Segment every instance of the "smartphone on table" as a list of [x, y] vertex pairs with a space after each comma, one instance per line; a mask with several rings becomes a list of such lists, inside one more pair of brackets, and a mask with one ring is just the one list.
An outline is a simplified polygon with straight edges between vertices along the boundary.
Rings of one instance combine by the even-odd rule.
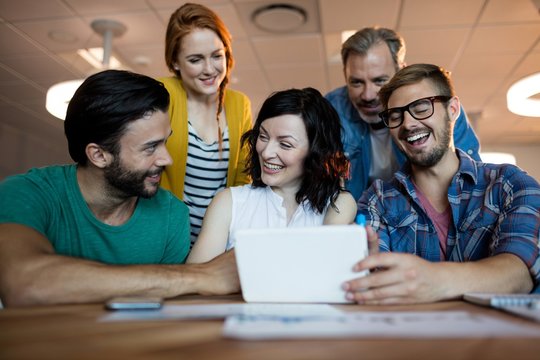
[[163, 299], [158, 297], [116, 297], [109, 300], [105, 303], [105, 308], [109, 310], [145, 310], [160, 309], [163, 304]]

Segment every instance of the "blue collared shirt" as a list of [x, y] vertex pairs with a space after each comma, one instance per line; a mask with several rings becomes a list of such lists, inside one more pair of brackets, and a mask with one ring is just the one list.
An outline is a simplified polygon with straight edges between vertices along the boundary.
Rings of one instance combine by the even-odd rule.
[[[477, 260], [503, 253], [510, 253], [519, 257], [528, 266], [536, 288], [540, 282], [540, 260], [539, 256], [540, 228], [540, 186], [536, 180], [517, 167], [509, 164], [498, 165], [474, 161], [461, 150], [457, 150], [460, 162], [459, 169], [453, 178], [448, 190], [448, 198], [452, 212], [452, 221], [449, 227], [446, 243], [446, 261], [461, 262]], [[380, 238], [380, 250], [415, 254], [429, 261], [441, 261], [438, 236], [434, 226], [420, 202], [411, 179], [410, 167], [407, 162], [388, 183], [377, 179], [360, 199], [358, 212], [365, 215], [367, 223], [377, 231]]]
[[[350, 162], [350, 177], [346, 182], [346, 187], [357, 201], [364, 191], [369, 185], [369, 172], [373, 156], [372, 155], [371, 140], [369, 126], [366, 122], [361, 119], [358, 112], [349, 99], [346, 86], [335, 89], [325, 96], [335, 108], [340, 118], [342, 127], [342, 133], [341, 137], [346, 155]], [[454, 143], [456, 147], [461, 149], [476, 160], [480, 160], [479, 151], [480, 147], [478, 139], [466, 116], [465, 112], [462, 108], [454, 127]], [[395, 144], [393, 144], [394, 153], [400, 166], [406, 161], [405, 157]]]

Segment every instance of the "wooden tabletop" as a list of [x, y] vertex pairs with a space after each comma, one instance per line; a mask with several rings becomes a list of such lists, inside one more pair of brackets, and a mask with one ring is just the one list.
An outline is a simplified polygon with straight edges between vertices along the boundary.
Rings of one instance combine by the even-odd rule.
[[[432, 359], [440, 360], [451, 359], [503, 359], [507, 360], [522, 359], [540, 359], [540, 338], [411, 339], [350, 339], [247, 341], [222, 338], [223, 320], [171, 320], [116, 322], [97, 322], [106, 312], [102, 304], [86, 304], [6, 309], [0, 310], [0, 359], [210, 359], [229, 360], [276, 359], [280, 360], [295, 359]], [[439, 311], [462, 310], [494, 316], [517, 322], [529, 322], [492, 309], [480, 307], [459, 301], [452, 301], [425, 305], [384, 307], [371, 307], [352, 305], [343, 305], [358, 310]], [[214, 297], [186, 296], [173, 300], [168, 300], [165, 304], [204, 304], [242, 302], [241, 297], [237, 295]]]

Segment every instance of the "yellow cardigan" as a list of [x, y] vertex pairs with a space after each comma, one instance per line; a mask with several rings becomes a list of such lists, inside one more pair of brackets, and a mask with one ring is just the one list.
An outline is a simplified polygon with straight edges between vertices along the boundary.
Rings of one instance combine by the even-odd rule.
[[[173, 192], [178, 198], [183, 199], [185, 173], [186, 171], [188, 144], [187, 97], [181, 80], [175, 77], [158, 78], [164, 84], [170, 95], [169, 115], [171, 122], [172, 134], [167, 143], [167, 148], [173, 160], [173, 164], [165, 169], [161, 179], [161, 186]], [[244, 173], [246, 159], [248, 155], [247, 148], [241, 148], [240, 139], [245, 132], [252, 128], [251, 104], [247, 96], [240, 92], [227, 89], [225, 93], [224, 104], [224, 109], [229, 132], [229, 142], [230, 148], [226, 187], [246, 184], [250, 182], [249, 176]]]

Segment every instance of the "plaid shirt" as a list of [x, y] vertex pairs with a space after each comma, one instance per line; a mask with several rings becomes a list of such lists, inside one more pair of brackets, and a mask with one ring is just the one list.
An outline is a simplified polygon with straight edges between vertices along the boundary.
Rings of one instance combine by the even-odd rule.
[[[448, 198], [452, 212], [452, 221], [448, 230], [446, 260], [456, 262], [473, 261], [503, 253], [510, 253], [519, 256], [528, 267], [537, 287], [540, 282], [540, 186], [536, 180], [517, 167], [509, 164], [500, 165], [476, 162], [458, 148], [457, 152], [460, 162], [459, 170], [454, 176], [448, 190]], [[381, 251], [391, 251], [415, 254], [429, 261], [440, 261], [439, 240], [434, 226], [420, 202], [411, 179], [410, 165], [406, 163], [388, 183], [377, 179], [362, 196], [358, 202], [359, 212], [365, 215], [368, 223], [379, 233]]]

